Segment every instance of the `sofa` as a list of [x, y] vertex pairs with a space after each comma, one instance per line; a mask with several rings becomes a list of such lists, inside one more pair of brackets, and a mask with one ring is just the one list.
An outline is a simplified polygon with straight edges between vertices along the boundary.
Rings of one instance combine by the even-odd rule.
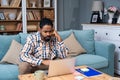
[[[114, 76], [114, 55], [115, 45], [111, 43], [100, 41], [95, 41], [94, 38], [94, 30], [67, 30], [65, 31], [59, 31], [59, 33], [63, 40], [65, 39], [73, 32], [76, 38], [76, 39], [82, 46], [86, 51], [86, 53], [75, 56], [76, 60], [75, 65], [76, 66], [86, 65], [94, 68], [108, 74], [112, 76]], [[12, 35], [0, 35], [0, 43], [1, 41], [0, 50], [0, 60], [2, 60], [2, 59], [5, 55], [9, 48], [13, 39], [22, 44], [23, 45], [25, 44], [26, 38], [26, 37], [31, 34], [19, 33], [20, 34]], [[0, 80], [18, 80], [18, 77], [19, 73], [18, 68], [19, 65], [8, 63], [0, 63]], [[13, 55], [11, 56], [14, 56], [14, 52]], [[75, 43], [70, 43], [73, 44]]]

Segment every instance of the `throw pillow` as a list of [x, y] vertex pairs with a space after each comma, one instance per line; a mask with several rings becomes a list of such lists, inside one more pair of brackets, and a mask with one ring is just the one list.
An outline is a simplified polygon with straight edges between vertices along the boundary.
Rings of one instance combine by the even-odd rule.
[[7, 52], [1, 61], [1, 63], [8, 62], [6, 63], [19, 64], [20, 63], [19, 58], [19, 54], [23, 46], [21, 44], [14, 40], [12, 40], [12, 42]]
[[73, 32], [70, 36], [63, 41], [67, 48], [68, 47], [69, 48], [69, 52], [68, 56], [74, 56], [78, 55], [82, 53], [83, 53], [87, 52], [85, 50], [81, 45], [76, 39], [74, 35], [74, 34]]

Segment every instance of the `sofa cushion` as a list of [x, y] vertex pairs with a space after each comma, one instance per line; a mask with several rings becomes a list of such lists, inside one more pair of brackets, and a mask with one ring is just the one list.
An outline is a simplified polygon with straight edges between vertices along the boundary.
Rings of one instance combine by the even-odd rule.
[[67, 38], [72, 32], [72, 30], [68, 30], [66, 31], [58, 31], [59, 34], [63, 40]]
[[78, 41], [83, 47], [87, 52], [87, 53], [91, 54], [95, 54], [95, 47], [94, 34], [94, 30], [73, 30], [74, 33], [76, 38]]
[[78, 55], [76, 58], [76, 64], [74, 65], [78, 66], [85, 65], [95, 68], [98, 68], [96, 69], [106, 67], [108, 66], [108, 60], [105, 58], [101, 56], [89, 54], [81, 54], [83, 55]]
[[20, 64], [19, 55], [20, 52], [22, 48], [22, 45], [16, 41], [14, 40], [13, 40], [9, 48], [9, 49], [1, 61], [3, 64], [5, 62], [15, 64]]
[[19, 74], [18, 70], [18, 66], [17, 65], [7, 64], [0, 64], [0, 80], [18, 80], [18, 74]]
[[8, 35], [10, 36], [6, 35], [0, 35], [0, 44], [1, 42], [0, 49], [0, 60], [1, 60], [8, 50], [11, 43], [13, 39], [17, 41], [18, 42], [20, 42], [20, 36], [18, 35]]
[[69, 50], [69, 55], [74, 56], [76, 56], [82, 53], [83, 53], [87, 52], [85, 50], [81, 45], [76, 39], [74, 35], [74, 33], [72, 33], [69, 37], [64, 40], [63, 41], [66, 46]]

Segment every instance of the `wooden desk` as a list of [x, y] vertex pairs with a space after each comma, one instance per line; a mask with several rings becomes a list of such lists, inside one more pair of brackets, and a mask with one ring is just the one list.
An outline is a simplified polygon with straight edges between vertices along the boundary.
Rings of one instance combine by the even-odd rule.
[[[47, 78], [46, 76], [45, 80], [75, 80], [76, 73], [72, 74], [64, 75], [61, 76], [53, 77]], [[111, 76], [104, 73], [103, 74], [96, 76], [90, 77], [86, 77], [82, 80], [115, 80], [113, 79], [112, 78]], [[35, 80], [34, 75], [35, 74], [26, 74], [24, 75], [20, 75], [18, 76], [20, 80]], [[85, 66], [78, 66], [80, 67], [75, 67], [78, 68], [87, 67]], [[79, 74], [76, 75], [85, 76], [83, 75], [79, 73]]]

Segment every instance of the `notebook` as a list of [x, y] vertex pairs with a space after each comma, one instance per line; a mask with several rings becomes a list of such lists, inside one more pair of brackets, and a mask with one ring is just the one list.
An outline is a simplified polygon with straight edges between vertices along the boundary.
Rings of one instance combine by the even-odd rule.
[[89, 67], [85, 67], [89, 70], [85, 71], [83, 71], [83, 70], [79, 68], [80, 69], [76, 69], [76, 71], [77, 71], [88, 77], [95, 76], [102, 74], [102, 72], [96, 70]]
[[75, 69], [75, 58], [68, 58], [64, 59], [54, 60], [50, 61], [48, 72], [47, 78], [48, 77], [58, 76], [71, 73], [74, 73]]

